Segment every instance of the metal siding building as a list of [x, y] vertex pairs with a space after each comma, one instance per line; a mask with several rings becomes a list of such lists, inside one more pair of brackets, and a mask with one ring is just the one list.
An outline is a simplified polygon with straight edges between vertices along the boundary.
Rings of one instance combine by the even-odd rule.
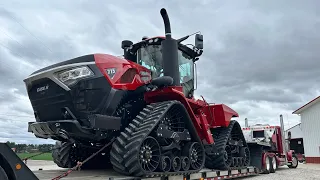
[[302, 126], [301, 123], [298, 124], [290, 128], [285, 131], [285, 138], [288, 139], [288, 133], [291, 132], [291, 139], [296, 139], [303, 138]]
[[305, 153], [304, 149], [303, 136], [302, 127], [301, 123], [298, 124], [286, 130], [285, 133], [286, 145], [290, 150], [294, 150], [297, 155], [298, 155], [298, 159], [300, 159], [302, 160]]
[[320, 96], [313, 100], [293, 112], [293, 114], [300, 114], [301, 120], [301, 129], [302, 127], [304, 149], [307, 164], [308, 163], [320, 163]]

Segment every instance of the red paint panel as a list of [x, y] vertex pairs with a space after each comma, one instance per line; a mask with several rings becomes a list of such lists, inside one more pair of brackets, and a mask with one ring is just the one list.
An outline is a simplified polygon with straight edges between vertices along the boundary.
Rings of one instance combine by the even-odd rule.
[[[203, 107], [201, 105], [197, 103], [197, 101], [190, 99], [185, 98], [185, 97], [182, 91], [182, 87], [181, 86], [178, 86], [174, 87], [169, 87], [154, 91], [145, 93], [144, 98], [147, 103], [151, 103], [164, 101], [171, 100], [177, 100], [183, 104], [187, 111], [192, 121], [201, 140], [205, 140], [208, 144], [210, 144], [214, 143], [213, 140], [211, 133], [209, 129], [203, 128], [201, 124], [207, 120], [205, 119], [201, 119], [200, 115], [198, 110]], [[193, 109], [194, 107], [198, 107], [198, 109]], [[208, 118], [206, 117], [201, 117], [204, 118]]]
[[[142, 81], [140, 73], [141, 71], [150, 72], [148, 69], [133, 62], [120, 58], [107, 54], [94, 54], [95, 62], [101, 72], [106, 78], [109, 82], [113, 88], [117, 89], [128, 90], [134, 90], [148, 82], [146, 82]], [[132, 82], [126, 83], [122, 83], [120, 82], [121, 78], [129, 69], [134, 69], [136, 70], [136, 74], [133, 79], [132, 77]], [[114, 79], [110, 79], [106, 72], [107, 68], [117, 68], [116, 73], [113, 78]], [[150, 78], [151, 80], [151, 76], [147, 76]]]
[[216, 104], [218, 105], [214, 105], [206, 106], [204, 112], [205, 112], [208, 119], [209, 119], [208, 122], [211, 126], [212, 128], [217, 126], [228, 127], [231, 119], [233, 117], [239, 117], [238, 113], [226, 105], [222, 104]]
[[276, 128], [275, 132], [276, 130], [277, 142], [277, 150], [279, 154], [283, 154], [283, 149], [284, 147], [282, 146], [282, 142], [284, 139], [282, 138], [281, 129], [278, 125], [277, 127], [276, 125], [275, 130]]

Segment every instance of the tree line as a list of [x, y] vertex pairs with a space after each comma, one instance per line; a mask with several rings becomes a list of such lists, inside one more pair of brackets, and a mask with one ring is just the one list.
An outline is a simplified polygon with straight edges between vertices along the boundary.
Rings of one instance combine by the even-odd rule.
[[15, 148], [15, 150], [17, 153], [21, 153], [36, 152], [46, 152], [51, 151], [54, 146], [53, 144], [38, 144], [40, 145], [34, 144], [17, 144], [14, 142], [7, 141], [6, 143], [7, 143], [10, 148]]

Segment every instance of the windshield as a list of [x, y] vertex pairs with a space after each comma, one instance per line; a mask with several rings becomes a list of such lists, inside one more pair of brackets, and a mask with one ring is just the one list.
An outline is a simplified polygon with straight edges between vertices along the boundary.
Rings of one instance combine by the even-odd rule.
[[[158, 77], [163, 76], [163, 72], [162, 57], [161, 45], [148, 45], [150, 46], [143, 47], [138, 50], [137, 55], [137, 63], [147, 68], [152, 71], [152, 77], [153, 79]], [[180, 82], [184, 89], [185, 93], [186, 94], [188, 94], [192, 89], [193, 91], [194, 83], [194, 68], [192, 58], [187, 55], [180, 50], [178, 50], [179, 71], [180, 73]]]
[[162, 57], [161, 46], [159, 45], [148, 45], [150, 46], [143, 47], [138, 50], [137, 60], [138, 64], [139, 64], [147, 68], [152, 71], [152, 79], [162, 76]]

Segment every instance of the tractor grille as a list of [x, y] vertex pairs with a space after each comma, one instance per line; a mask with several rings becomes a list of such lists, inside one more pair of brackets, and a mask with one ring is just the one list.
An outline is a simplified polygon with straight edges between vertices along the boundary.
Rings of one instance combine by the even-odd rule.
[[41, 120], [50, 121], [52, 120], [65, 119], [63, 115], [63, 111], [65, 107], [69, 108], [72, 112], [74, 109], [70, 93], [66, 91], [58, 85], [51, 80], [47, 78], [45, 78], [33, 82], [32, 85], [33, 84], [30, 90], [29, 91], [29, 97], [32, 105], [35, 112], [35, 115]]

